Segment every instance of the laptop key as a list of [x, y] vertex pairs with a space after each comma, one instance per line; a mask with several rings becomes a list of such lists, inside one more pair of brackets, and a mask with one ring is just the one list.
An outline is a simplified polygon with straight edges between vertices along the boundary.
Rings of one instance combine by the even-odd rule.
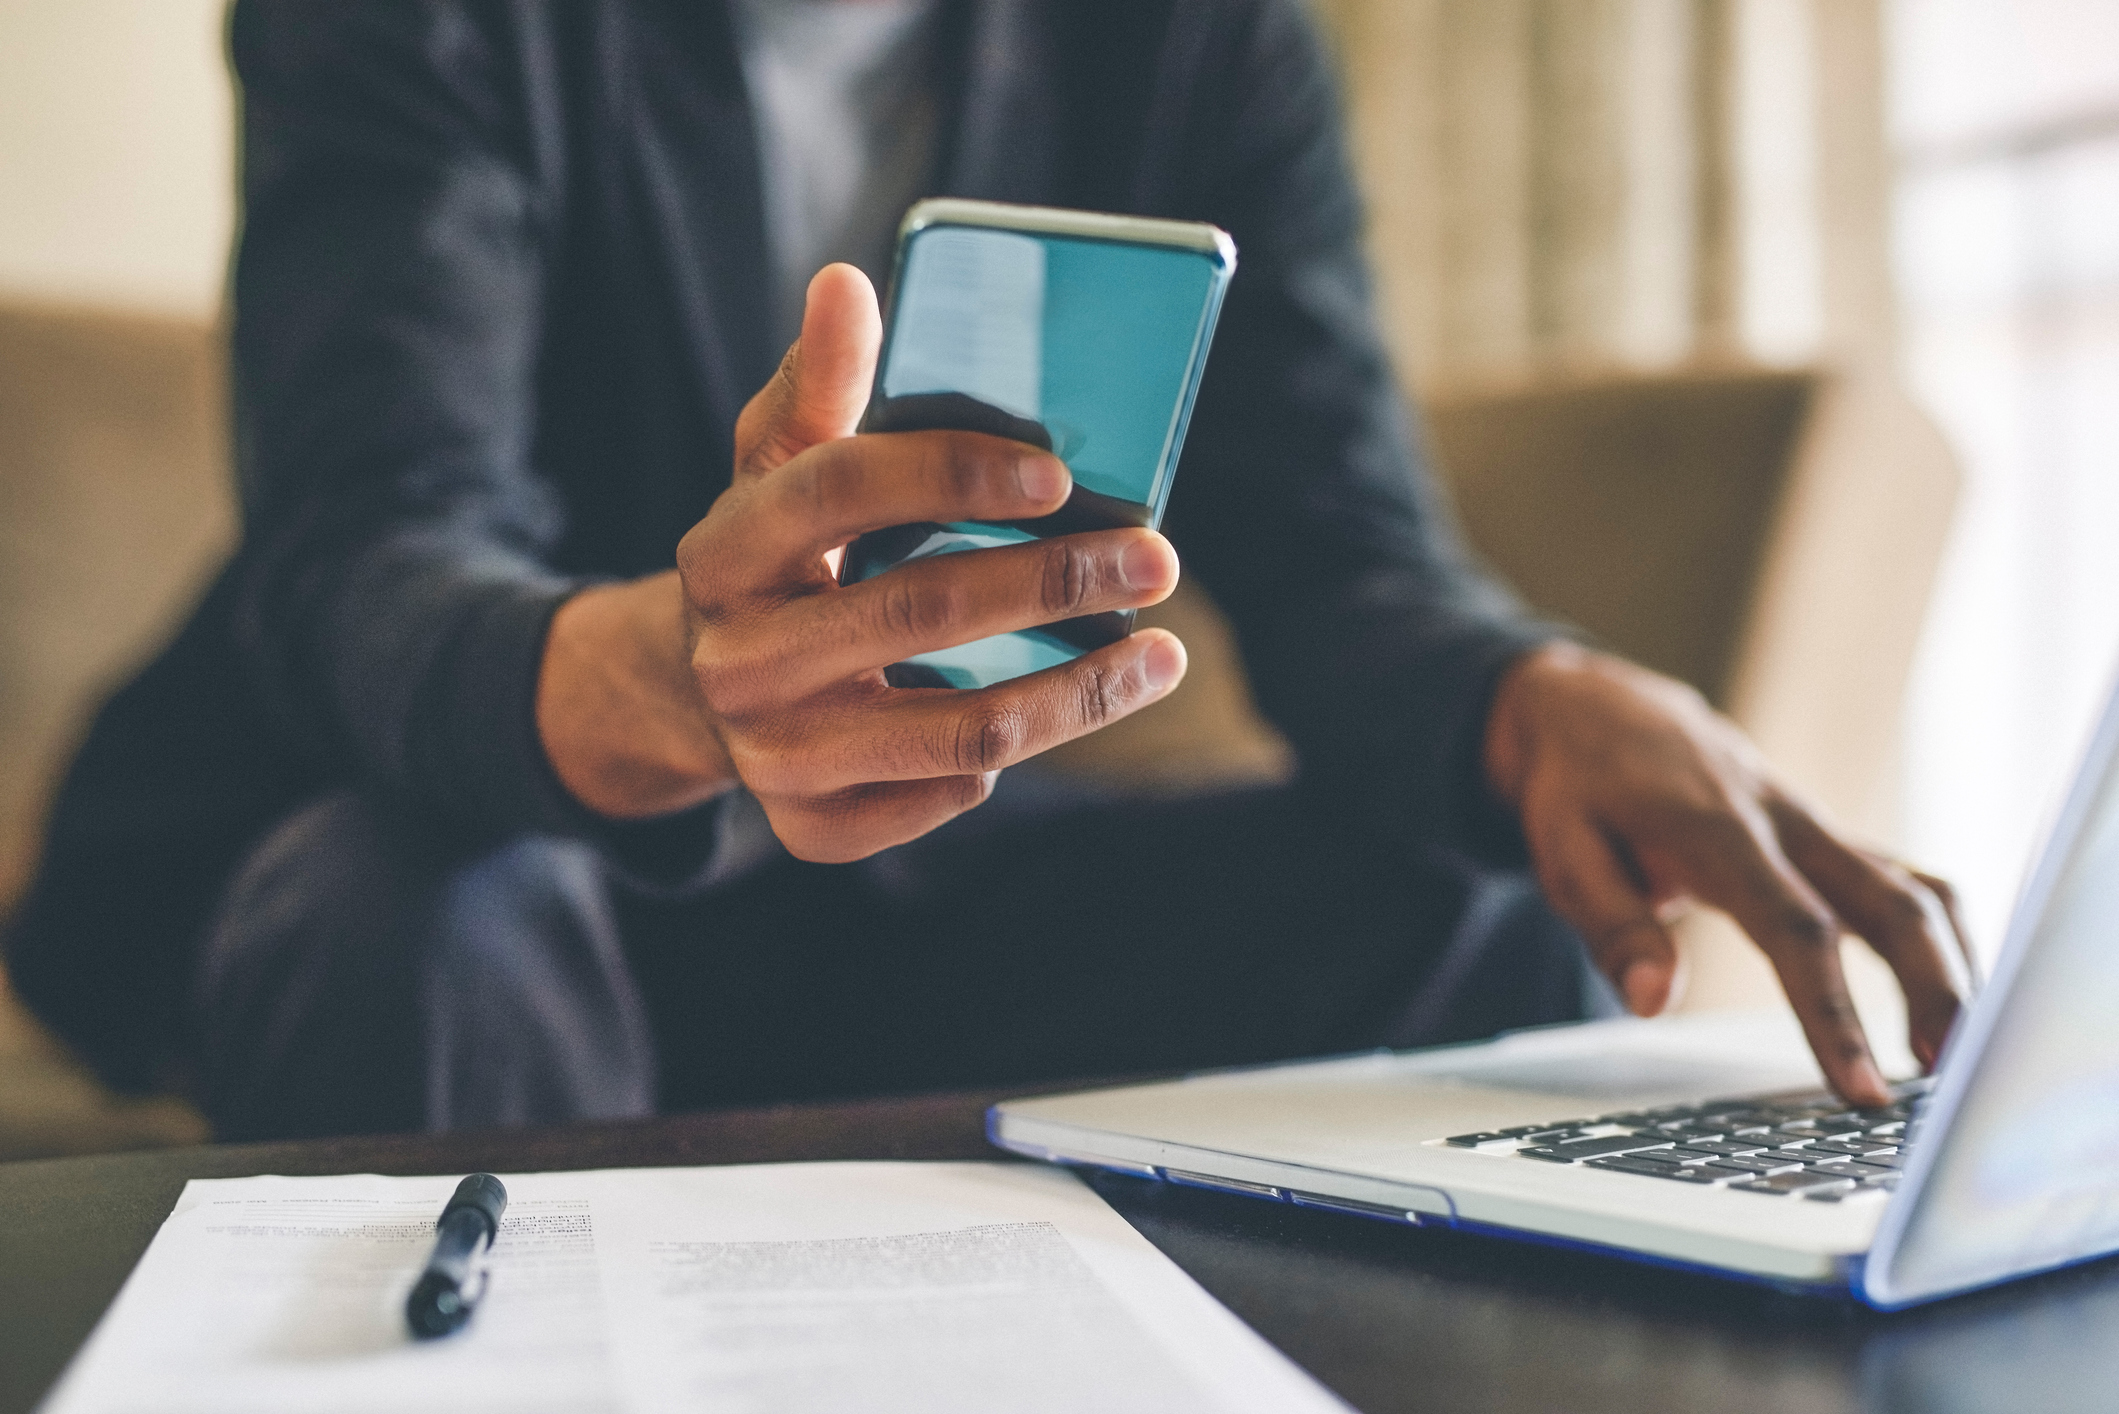
[[1654, 1132], [1677, 1143], [1687, 1144], [1695, 1142], [1716, 1142], [1726, 1137], [1726, 1132], [1719, 1127], [1697, 1124], [1659, 1126]]
[[1650, 1158], [1630, 1156], [1615, 1156], [1588, 1160], [1584, 1166], [1639, 1175], [1676, 1180], [1710, 1187], [1717, 1182], [1716, 1177], [1701, 1172], [1698, 1168], [1662, 1162]]
[[1861, 1125], [1845, 1123], [1828, 1124], [1807, 1120], [1797, 1120], [1780, 1126], [1781, 1133], [1791, 1136], [1815, 1140], [1820, 1140], [1859, 1136], [1862, 1132]]
[[1847, 1189], [1855, 1187], [1852, 1179], [1799, 1171], [1760, 1177], [1728, 1185], [1732, 1191], [1786, 1195], [1831, 1186]]
[[1670, 1140], [1651, 1136], [1626, 1135], [1581, 1140], [1548, 1146], [1533, 1147], [1518, 1150], [1516, 1155], [1552, 1162], [1569, 1163], [1628, 1152], [1670, 1148]]
[[1812, 1146], [1817, 1151], [1834, 1153], [1852, 1157], [1861, 1157], [1871, 1154], [1891, 1152], [1897, 1148], [1897, 1144], [1860, 1138], [1820, 1140]]
[[1498, 1132], [1476, 1132], [1447, 1137], [1444, 1142], [1449, 1145], [1459, 1147], [1476, 1147], [1484, 1144], [1505, 1141], [1508, 1136]]
[[1889, 1175], [1890, 1170], [1851, 1160], [1838, 1160], [1810, 1165], [1807, 1171], [1832, 1176], [1860, 1180]]
[[1685, 1141], [1684, 1151], [1697, 1152], [1716, 1158], [1725, 1158], [1755, 1155], [1765, 1151], [1766, 1145], [1738, 1138], [1716, 1141]]
[[1804, 1166], [1801, 1162], [1767, 1155], [1727, 1157], [1716, 1160], [1710, 1167], [1730, 1176], [1759, 1176], [1801, 1171]]
[[1850, 1157], [1845, 1155], [1825, 1153], [1812, 1146], [1785, 1145], [1763, 1153], [1758, 1157], [1808, 1164], [1831, 1158]]
[[1629, 1128], [1641, 1128], [1652, 1127], [1658, 1118], [1645, 1111], [1637, 1111], [1601, 1116], [1593, 1122], [1598, 1123]]

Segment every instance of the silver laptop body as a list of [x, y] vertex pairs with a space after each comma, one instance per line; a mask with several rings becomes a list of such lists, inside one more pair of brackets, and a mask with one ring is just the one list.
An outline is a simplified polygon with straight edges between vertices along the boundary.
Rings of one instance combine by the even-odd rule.
[[1598, 1022], [1516, 1033], [1477, 1045], [1345, 1057], [1205, 1074], [1171, 1082], [1009, 1101], [989, 1112], [992, 1140], [1020, 1154], [1362, 1215], [1590, 1247], [1808, 1290], [1850, 1290], [1876, 1307], [1893, 1309], [2119, 1251], [2119, 690], [2114, 695], [2015, 911], [1994, 976], [1961, 1020], [1933, 1082], [1906, 1085], [1889, 1111], [1849, 1112], [1828, 1096], [1792, 1017], [1712, 1015]]

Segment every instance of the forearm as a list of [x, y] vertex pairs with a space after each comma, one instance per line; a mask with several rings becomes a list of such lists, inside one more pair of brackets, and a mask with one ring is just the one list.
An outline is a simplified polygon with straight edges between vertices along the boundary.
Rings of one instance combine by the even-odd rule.
[[639, 580], [584, 589], [562, 605], [552, 620], [538, 677], [535, 708], [538, 734], [557, 779], [583, 806], [609, 819], [636, 820], [671, 814], [703, 803], [738, 785], [735, 770], [707, 718], [689, 665], [681, 584], [674, 571]]

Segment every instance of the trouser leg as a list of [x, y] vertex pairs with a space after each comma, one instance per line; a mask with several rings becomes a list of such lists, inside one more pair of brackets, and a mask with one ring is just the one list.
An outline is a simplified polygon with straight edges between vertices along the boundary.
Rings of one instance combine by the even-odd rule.
[[203, 1104], [222, 1139], [463, 1128], [638, 1115], [654, 1110], [654, 1063], [645, 1014], [622, 954], [602, 868], [587, 845], [527, 838], [474, 852], [452, 847], [353, 793], [326, 796], [290, 816], [253, 851], [230, 885], [204, 945], [195, 994]]
[[1290, 788], [1163, 804], [1010, 810], [1006, 796], [921, 840], [850, 867], [780, 862], [712, 897], [680, 904], [620, 898], [627, 939], [661, 1046], [665, 1105], [691, 1107], [979, 1084], [1005, 1084], [1250, 1062], [1374, 1046], [1439, 1043], [1582, 1015], [1581, 947], [1522, 876], [1483, 871], [1451, 854], [1366, 835], [1307, 792]]

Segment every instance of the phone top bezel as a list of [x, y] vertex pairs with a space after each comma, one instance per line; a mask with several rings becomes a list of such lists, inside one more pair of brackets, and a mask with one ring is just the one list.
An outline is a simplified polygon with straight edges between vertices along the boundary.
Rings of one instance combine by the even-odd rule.
[[1233, 238], [1225, 231], [1208, 223], [995, 202], [961, 198], [928, 198], [913, 205], [902, 220], [897, 237], [900, 249], [909, 237], [934, 225], [976, 226], [1037, 234], [1184, 249], [1206, 255], [1218, 265], [1224, 278], [1233, 273], [1238, 258]]

